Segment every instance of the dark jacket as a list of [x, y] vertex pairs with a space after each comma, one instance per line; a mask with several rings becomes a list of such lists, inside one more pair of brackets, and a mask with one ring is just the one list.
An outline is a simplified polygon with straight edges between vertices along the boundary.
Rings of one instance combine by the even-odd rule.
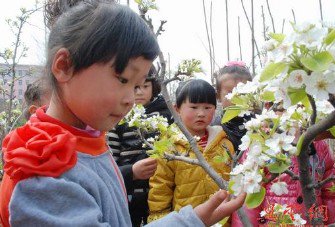
[[[114, 157], [120, 169], [124, 179], [129, 201], [129, 208], [133, 224], [133, 226], [139, 226], [143, 220], [145, 224], [148, 214], [148, 207], [147, 200], [149, 188], [148, 180], [133, 180], [133, 175], [132, 168], [133, 164], [140, 160], [147, 158], [146, 149], [142, 147], [143, 143], [136, 131], [136, 127], [129, 127], [127, 123], [120, 125], [118, 125], [111, 131], [107, 135], [108, 142]], [[158, 95], [152, 102], [145, 106], [146, 114], [149, 115], [160, 115], [167, 118], [170, 124], [173, 122], [171, 114], [162, 96]], [[147, 138], [155, 136], [153, 133], [144, 135]]]
[[221, 125], [224, 131], [226, 132], [229, 139], [233, 144], [235, 152], [238, 153], [238, 147], [241, 143], [241, 138], [245, 135], [247, 130], [245, 128], [244, 123], [250, 120], [252, 116], [248, 116], [244, 115], [244, 117], [236, 117], [230, 120], [230, 121], [223, 124], [222, 125], [221, 120], [223, 116], [223, 112], [221, 111], [218, 115], [217, 114], [211, 124], [212, 125]]

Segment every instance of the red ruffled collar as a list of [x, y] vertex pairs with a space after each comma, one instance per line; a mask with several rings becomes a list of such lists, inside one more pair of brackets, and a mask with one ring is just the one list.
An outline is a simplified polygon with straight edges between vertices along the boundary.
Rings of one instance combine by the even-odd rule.
[[5, 173], [9, 175], [13, 179], [20, 180], [35, 176], [46, 176], [57, 177], [74, 166], [77, 161], [77, 151], [93, 155], [99, 155], [107, 150], [104, 133], [99, 137], [93, 137], [83, 131], [67, 125], [45, 114], [45, 107], [37, 110], [36, 115], [32, 116], [29, 122], [9, 133], [5, 138], [3, 142], [4, 166]]

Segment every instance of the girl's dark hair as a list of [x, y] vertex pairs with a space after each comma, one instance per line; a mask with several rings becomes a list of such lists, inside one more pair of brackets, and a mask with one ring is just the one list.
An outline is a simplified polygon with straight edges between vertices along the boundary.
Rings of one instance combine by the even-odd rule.
[[161, 90], [161, 87], [158, 81], [157, 76], [157, 71], [155, 67], [153, 66], [152, 66], [149, 71], [148, 76], [146, 80], [146, 82], [150, 81], [152, 85], [152, 96], [151, 101], [160, 94]]
[[70, 53], [70, 59], [75, 73], [90, 66], [95, 63], [106, 63], [114, 59], [114, 66], [117, 73], [122, 73], [126, 67], [130, 59], [142, 56], [146, 59], [153, 61], [157, 56], [160, 50], [156, 38], [143, 19], [126, 6], [100, 0], [82, 1], [81, 2], [62, 13], [52, 25], [48, 43], [47, 66], [48, 72], [52, 79], [53, 86], [57, 87], [56, 81], [50, 70], [55, 53], [61, 48], [66, 48]]
[[234, 65], [230, 65], [219, 69], [218, 71], [214, 73], [214, 76], [216, 80], [216, 85], [217, 91], [220, 91], [221, 89], [221, 81], [223, 77], [224, 74], [229, 74], [237, 81], [250, 81], [253, 79], [249, 70], [246, 66]]
[[184, 82], [180, 82], [178, 87], [176, 91], [176, 102], [178, 109], [187, 99], [191, 103], [206, 103], [213, 104], [216, 108], [216, 95], [215, 90], [207, 81], [200, 79], [194, 79]]

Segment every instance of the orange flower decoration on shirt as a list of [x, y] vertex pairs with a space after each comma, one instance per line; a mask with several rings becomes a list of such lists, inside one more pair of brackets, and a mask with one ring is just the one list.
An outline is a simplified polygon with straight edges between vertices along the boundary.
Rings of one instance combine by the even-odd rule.
[[36, 122], [32, 123], [29, 123], [11, 132], [3, 141], [4, 163], [4, 171], [13, 179], [20, 180], [35, 176], [46, 176], [57, 177], [74, 166], [77, 161], [77, 156], [75, 151], [76, 143], [76, 137], [64, 128], [54, 124], [46, 122]]

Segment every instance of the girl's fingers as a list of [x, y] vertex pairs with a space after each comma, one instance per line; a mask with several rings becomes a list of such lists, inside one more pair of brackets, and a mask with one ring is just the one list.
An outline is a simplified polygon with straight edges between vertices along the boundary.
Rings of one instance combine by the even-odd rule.
[[216, 216], [216, 215], [220, 216], [225, 215], [223, 216], [228, 216], [235, 211], [241, 207], [242, 207], [243, 204], [246, 197], [246, 193], [241, 193], [241, 194], [236, 197], [237, 198], [232, 199], [228, 202], [226, 202], [218, 207], [215, 211], [213, 215]]

